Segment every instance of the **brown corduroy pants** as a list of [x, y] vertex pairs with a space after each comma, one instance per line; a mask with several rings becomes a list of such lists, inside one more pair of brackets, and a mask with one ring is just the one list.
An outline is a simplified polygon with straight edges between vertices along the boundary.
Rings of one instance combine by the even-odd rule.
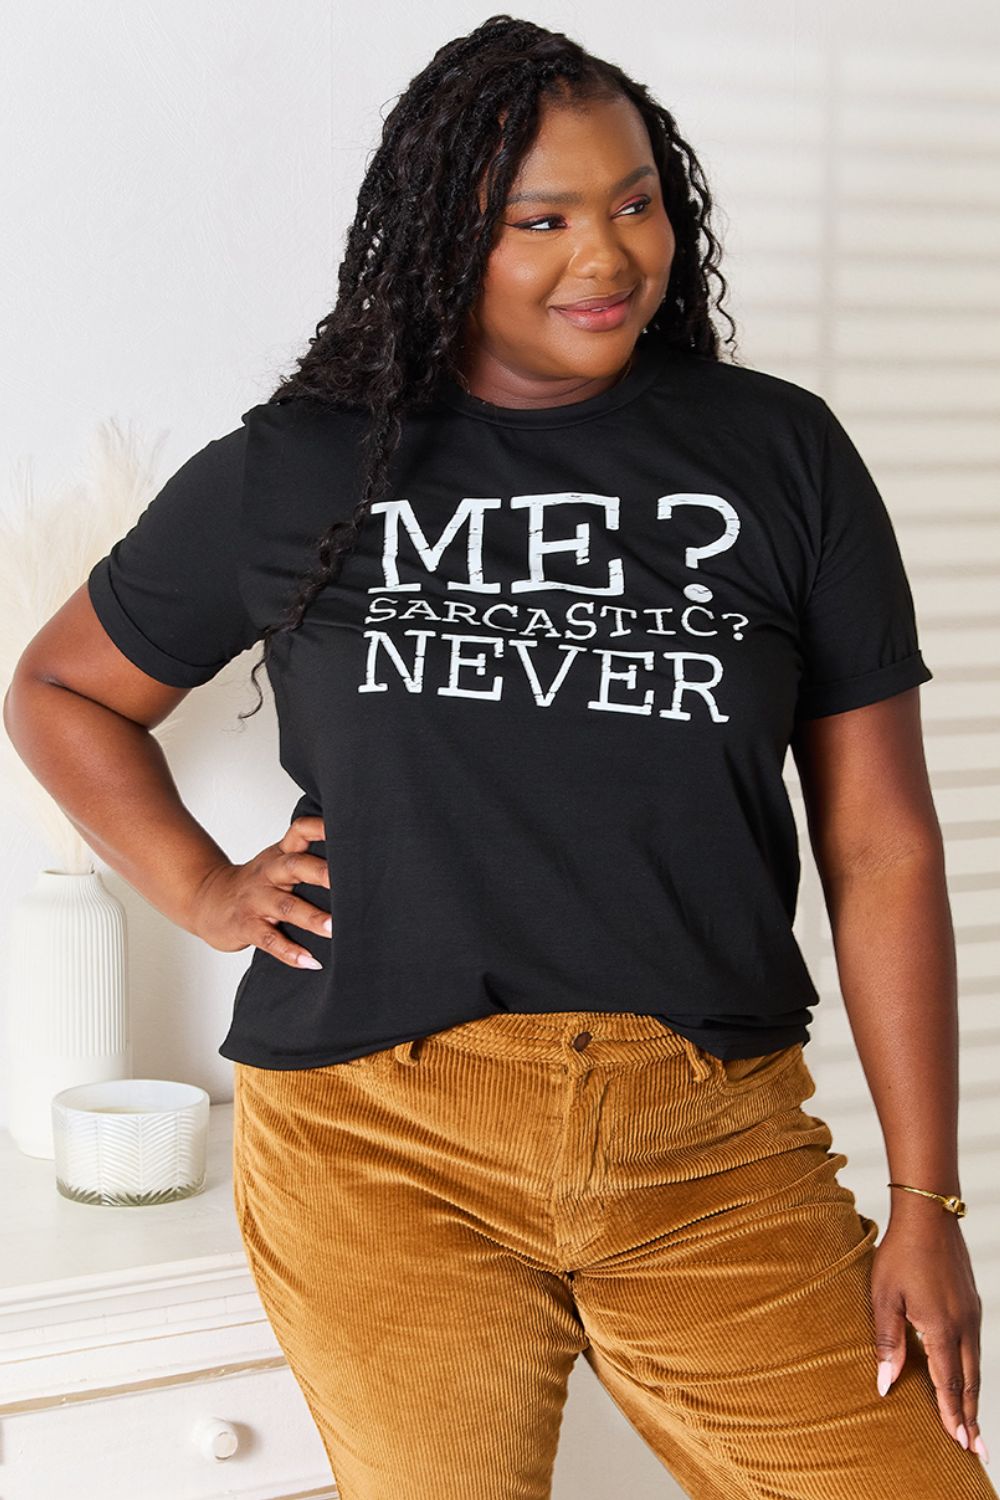
[[234, 1199], [248, 1259], [265, 1310], [322, 1437], [342, 1500], [543, 1500], [548, 1497], [569, 1374], [579, 1353], [680, 1486], [696, 1500], [983, 1500], [997, 1496], [978, 1457], [957, 1444], [941, 1424], [924, 1350], [908, 1324], [908, 1363], [885, 1398], [878, 1396], [869, 1268], [878, 1228], [835, 1175], [848, 1158], [832, 1150], [830, 1127], [800, 1107], [816, 1089], [799, 1044], [757, 1058], [722, 1061], [647, 1015], [560, 1011], [547, 1015], [500, 1013], [340, 1064], [296, 1070], [266, 1070], [234, 1063]]

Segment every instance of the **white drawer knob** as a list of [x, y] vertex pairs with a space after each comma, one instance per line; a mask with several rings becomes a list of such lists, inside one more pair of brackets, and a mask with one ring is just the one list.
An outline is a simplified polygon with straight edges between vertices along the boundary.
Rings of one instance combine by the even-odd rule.
[[205, 1457], [217, 1460], [228, 1459], [236, 1453], [239, 1445], [238, 1435], [233, 1426], [223, 1420], [215, 1418], [200, 1418], [195, 1425], [193, 1437], [196, 1446]]

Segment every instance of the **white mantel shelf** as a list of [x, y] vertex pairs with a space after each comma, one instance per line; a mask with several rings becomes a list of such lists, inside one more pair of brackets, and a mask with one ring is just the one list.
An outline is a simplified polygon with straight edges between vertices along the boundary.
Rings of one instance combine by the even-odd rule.
[[19, 1299], [33, 1284], [49, 1293], [55, 1283], [69, 1288], [99, 1278], [115, 1282], [118, 1274], [194, 1262], [200, 1265], [208, 1257], [227, 1257], [232, 1266], [245, 1268], [245, 1258], [233, 1207], [231, 1167], [232, 1103], [210, 1106], [205, 1188], [198, 1194], [176, 1202], [145, 1207], [112, 1207], [83, 1204], [66, 1198], [56, 1189], [54, 1160], [27, 1156], [15, 1146], [8, 1131], [0, 1131], [0, 1169], [4, 1205], [0, 1243], [0, 1304], [5, 1312], [11, 1292]]
[[[0, 1238], [0, 1490], [4, 1500], [96, 1500], [213, 1500], [224, 1495], [260, 1500], [336, 1497], [327, 1459], [301, 1392], [270, 1329], [249, 1270], [233, 1205], [231, 1166], [232, 1103], [211, 1106], [205, 1188], [190, 1198], [155, 1206], [118, 1208], [77, 1203], [57, 1192], [53, 1160], [23, 1155], [6, 1131], [0, 1131], [0, 1177], [3, 1207]], [[205, 1449], [204, 1422], [224, 1423], [237, 1452], [221, 1460]]]

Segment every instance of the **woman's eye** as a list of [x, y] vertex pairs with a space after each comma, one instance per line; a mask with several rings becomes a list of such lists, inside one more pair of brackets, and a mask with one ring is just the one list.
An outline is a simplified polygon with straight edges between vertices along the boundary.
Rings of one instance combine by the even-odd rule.
[[[561, 221], [562, 216], [555, 215], [532, 221], [523, 222], [513, 226], [520, 229], [535, 230], [547, 224]], [[649, 206], [652, 200], [647, 197], [635, 200], [623, 206], [619, 213], [623, 213], [629, 209], [636, 209], [643, 210]]]

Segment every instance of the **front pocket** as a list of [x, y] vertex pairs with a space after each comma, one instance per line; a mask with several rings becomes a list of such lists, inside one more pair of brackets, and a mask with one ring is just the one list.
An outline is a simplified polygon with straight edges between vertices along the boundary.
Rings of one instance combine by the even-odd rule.
[[782, 1075], [802, 1057], [804, 1042], [797, 1041], [784, 1048], [768, 1053], [745, 1058], [720, 1059], [718, 1073], [720, 1090], [727, 1094], [743, 1094], [765, 1086], [774, 1079]]

